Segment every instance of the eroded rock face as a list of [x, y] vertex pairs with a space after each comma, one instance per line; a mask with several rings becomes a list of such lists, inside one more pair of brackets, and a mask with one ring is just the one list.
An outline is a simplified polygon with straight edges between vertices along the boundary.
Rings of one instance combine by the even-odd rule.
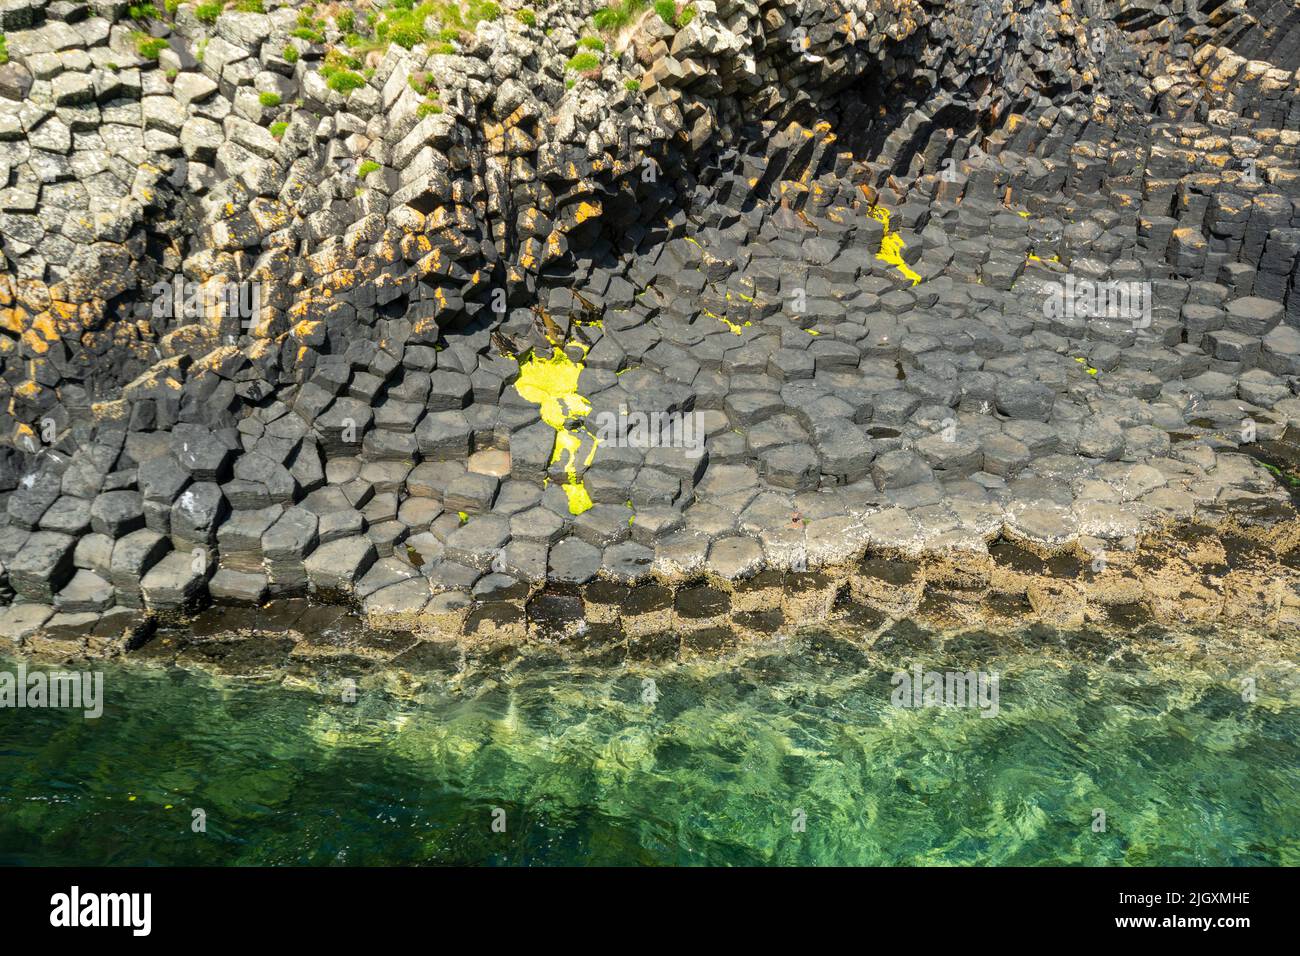
[[[973, 562], [1002, 537], [1045, 552], [1116, 553], [1168, 523], [1241, 521], [1289, 551], [1289, 496], [1250, 456], [1299, 421], [1300, 295], [1293, 291], [1300, 236], [1295, 160], [1300, 124], [1290, 20], [1270, 5], [965, 3], [784, 0], [680, 3], [669, 24], [653, 9], [614, 23], [592, 3], [564, 0], [543, 10], [466, 4], [462, 25], [322, 17], [285, 3], [199, 21], [195, 6], [134, 23], [121, 5], [0, 0], [7, 63], [0, 65], [0, 503], [0, 596], [98, 614], [112, 604], [157, 611], [318, 591], [361, 598], [386, 615], [457, 613], [510, 589], [606, 582], [626, 588], [708, 574], [728, 588], [769, 570], [852, 563], [866, 554], [956, 553]], [[486, 615], [482, 627], [509, 630], [519, 622]]]

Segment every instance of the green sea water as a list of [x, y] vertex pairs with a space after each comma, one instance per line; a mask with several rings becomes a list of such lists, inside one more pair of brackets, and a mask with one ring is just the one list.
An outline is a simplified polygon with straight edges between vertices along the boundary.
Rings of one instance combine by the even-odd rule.
[[[1241, 668], [1124, 651], [1115, 645], [1005, 639], [978, 633], [943, 637], [914, 629], [870, 646], [841, 633], [805, 634], [715, 660], [662, 664], [576, 663], [549, 649], [515, 651], [489, 664], [457, 664], [400, 696], [363, 683], [352, 703], [332, 691], [231, 680], [174, 668], [106, 667], [104, 716], [92, 721], [71, 710], [0, 710], [0, 864], [463, 864], [1296, 865], [1300, 860], [1300, 702], [1290, 661], [1256, 670], [1257, 692], [1244, 696]], [[978, 708], [892, 707], [892, 673], [917, 660], [927, 667], [976, 667], [999, 674], [998, 715], [984, 718]]]

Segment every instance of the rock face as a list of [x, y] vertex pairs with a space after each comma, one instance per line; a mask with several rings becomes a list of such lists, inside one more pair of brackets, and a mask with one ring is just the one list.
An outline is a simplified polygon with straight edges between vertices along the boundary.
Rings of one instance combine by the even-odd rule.
[[1172, 521], [1274, 526], [1294, 518], [1285, 492], [1242, 451], [1300, 424], [1299, 54], [1291, 14], [1279, 4], [818, 0], [694, 0], [672, 12], [560, 0], [544, 8], [466, 0], [453, 23], [378, 5], [370, 16], [266, 0], [219, 13], [182, 2], [173, 13], [132, 21], [124, 4], [0, 0], [0, 521], [0, 599], [99, 613], [115, 604], [157, 612], [311, 592], [353, 595], [395, 615], [493, 602], [516, 583], [630, 586], [706, 573], [731, 588], [771, 570], [855, 561], [866, 551], [980, 550], [1005, 535], [1042, 551], [1128, 549], [1142, 530]]

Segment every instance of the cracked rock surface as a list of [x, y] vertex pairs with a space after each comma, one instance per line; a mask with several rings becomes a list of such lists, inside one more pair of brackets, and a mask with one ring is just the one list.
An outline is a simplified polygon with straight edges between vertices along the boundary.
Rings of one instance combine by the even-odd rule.
[[[1171, 610], [1136, 557], [1187, 529], [1248, 540], [1267, 584], [1264, 623], [1288, 622], [1300, 593], [1286, 564], [1300, 539], [1292, 498], [1275, 473], [1300, 432], [1300, 19], [1285, 2], [917, 2], [913, 0], [699, 0], [678, 4], [671, 22], [644, 4], [473, 2], [357, 8], [259, 0], [142, 12], [121, 2], [0, 0], [0, 631], [10, 637], [195, 611], [208, 601], [252, 604], [307, 595], [354, 600], [375, 619], [490, 634], [530, 632], [614, 608], [628, 634], [656, 619], [762, 631], [773, 601], [745, 598], [756, 581], [795, 593], [820, 569], [861, 600], [886, 600], [880, 587], [955, 594], [1007, 585], [997, 557], [1011, 546], [1043, 563], [1067, 554], [1109, 577], [1104, 605]], [[1023, 577], [1006, 586], [1054, 621], [1072, 599]], [[905, 568], [946, 561], [919, 589], [862, 569], [878, 559]], [[1204, 616], [1252, 616], [1209, 572]], [[690, 581], [726, 596], [682, 603], [673, 593]]]

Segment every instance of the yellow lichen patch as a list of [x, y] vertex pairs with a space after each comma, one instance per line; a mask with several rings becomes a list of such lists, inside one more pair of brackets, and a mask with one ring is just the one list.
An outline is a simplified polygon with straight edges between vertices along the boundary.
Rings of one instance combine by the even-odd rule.
[[330, 298], [337, 292], [344, 292], [354, 287], [357, 283], [357, 274], [352, 269], [341, 269], [323, 278], [320, 288], [323, 295]]
[[295, 337], [301, 341], [309, 341], [321, 328], [322, 322], [313, 320], [303, 320], [296, 323], [293, 327], [293, 333]]
[[601, 215], [601, 209], [599, 205], [584, 201], [579, 203], [575, 212], [575, 217], [576, 223], [580, 224], [591, 218]]
[[0, 329], [16, 334], [21, 334], [25, 327], [25, 321], [28, 316], [27, 310], [20, 306], [7, 306], [0, 309]]
[[95, 403], [91, 405], [92, 414], [96, 422], [122, 421], [126, 419], [129, 413], [129, 403], [122, 399]]
[[568, 428], [568, 420], [584, 418], [592, 410], [589, 401], [578, 392], [578, 380], [585, 364], [572, 360], [561, 347], [555, 346], [549, 359], [542, 358], [534, 351], [521, 363], [515, 389], [523, 399], [538, 405], [542, 420], [557, 432], [551, 463], [562, 462], [568, 479], [564, 486], [571, 514], [580, 515], [594, 505], [577, 471], [577, 457], [582, 445], [582, 434], [591, 440], [591, 449], [583, 465], [589, 465], [595, 454], [597, 439], [583, 424], [580, 434]]
[[[59, 334], [54, 317], [48, 312], [43, 312], [31, 317], [29, 322], [22, 331], [22, 336], [30, 348], [38, 354], [44, 354], [48, 347], [46, 343], [53, 343], [59, 341]], [[74, 323], [67, 317], [63, 317], [63, 325], [71, 334], [75, 329]], [[71, 318], [75, 319], [75, 308]]]
[[224, 362], [241, 353], [237, 346], [227, 345], [217, 347], [194, 362], [194, 371], [207, 370], [215, 372], [219, 370]]
[[914, 285], [921, 283], [921, 276], [909, 267], [901, 255], [905, 244], [896, 230], [890, 230], [891, 216], [888, 210], [881, 206], [873, 205], [868, 211], [872, 218], [881, 223], [884, 230], [881, 246], [876, 258], [893, 266]]
[[50, 309], [66, 327], [71, 328], [73, 323], [77, 322], [78, 310], [78, 306], [76, 303], [58, 300], [51, 300]]
[[707, 309], [701, 309], [702, 314], [708, 317], [719, 321], [726, 325], [731, 332], [736, 335], [741, 335], [743, 328], [751, 325], [751, 321], [747, 321], [742, 324], [738, 324]]

